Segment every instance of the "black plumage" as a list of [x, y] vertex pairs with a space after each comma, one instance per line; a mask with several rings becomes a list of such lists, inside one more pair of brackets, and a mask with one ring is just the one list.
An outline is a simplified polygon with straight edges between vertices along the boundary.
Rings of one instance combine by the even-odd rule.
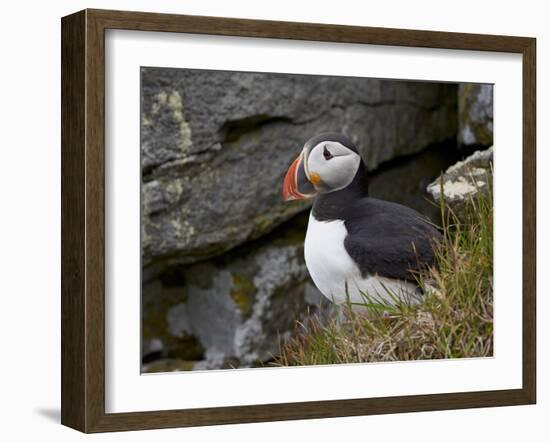
[[404, 279], [414, 281], [414, 271], [419, 270], [422, 265], [432, 265], [434, 261], [434, 243], [440, 239], [441, 235], [424, 217], [414, 210], [401, 205], [367, 197], [358, 201], [354, 206], [354, 211], [352, 216], [344, 221], [348, 234], [344, 242], [345, 249], [359, 267], [364, 278], [368, 273], [393, 278]]
[[422, 266], [434, 264], [434, 244], [441, 240], [441, 234], [428, 219], [416, 211], [402, 205], [368, 197], [367, 174], [364, 164], [361, 164], [351, 184], [342, 190], [318, 195], [313, 206], [313, 216], [320, 221], [343, 220], [348, 233], [344, 241], [344, 246], [347, 252], [360, 269], [363, 277], [374, 274], [385, 277], [415, 281], [414, 273]]

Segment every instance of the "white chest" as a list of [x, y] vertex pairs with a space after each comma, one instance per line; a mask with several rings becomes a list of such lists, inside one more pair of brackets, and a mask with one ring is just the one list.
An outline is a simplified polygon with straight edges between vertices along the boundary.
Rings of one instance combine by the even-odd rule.
[[364, 303], [366, 299], [364, 294], [374, 297], [382, 298], [391, 302], [391, 297], [387, 294], [389, 289], [398, 299], [416, 292], [416, 287], [408, 282], [370, 275], [363, 277], [358, 267], [348, 254], [344, 246], [344, 241], [348, 233], [343, 221], [339, 220], [329, 221], [318, 221], [310, 214], [305, 243], [305, 261], [312, 280], [323, 295], [333, 302], [338, 303], [344, 303], [349, 295], [350, 302], [359, 303]]
[[360, 277], [359, 270], [344, 248], [344, 241], [347, 235], [347, 231], [344, 222], [340, 220], [330, 221], [318, 221], [310, 214], [305, 243], [305, 260], [310, 275], [318, 289], [329, 299], [339, 303], [345, 301], [346, 295], [346, 284]]

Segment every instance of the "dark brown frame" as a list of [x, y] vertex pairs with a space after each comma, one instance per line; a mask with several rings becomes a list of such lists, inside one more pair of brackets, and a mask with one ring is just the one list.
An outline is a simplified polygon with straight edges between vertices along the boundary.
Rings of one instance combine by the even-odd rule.
[[[62, 19], [62, 324], [62, 423], [84, 432], [97, 432], [315, 418], [527, 404], [534, 404], [536, 400], [536, 309], [535, 300], [536, 276], [536, 42], [534, 38], [286, 22], [99, 10], [84, 10]], [[105, 196], [104, 171], [105, 136], [104, 33], [105, 29], [119, 29], [288, 39], [518, 53], [523, 55], [523, 385], [521, 389], [276, 404], [105, 414], [105, 315], [104, 292]]]

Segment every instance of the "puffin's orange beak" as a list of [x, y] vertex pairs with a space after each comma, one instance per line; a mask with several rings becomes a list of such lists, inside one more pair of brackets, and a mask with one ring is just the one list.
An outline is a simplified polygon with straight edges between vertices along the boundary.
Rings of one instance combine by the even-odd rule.
[[304, 159], [304, 152], [302, 151], [298, 157], [291, 164], [287, 172], [283, 182], [283, 190], [282, 194], [284, 201], [296, 200], [310, 198], [316, 195], [316, 191], [312, 184], [308, 179], [306, 175], [303, 163]]
[[302, 195], [298, 192], [297, 185], [297, 172], [300, 165], [302, 161], [303, 155], [303, 151], [292, 163], [289, 168], [285, 176], [283, 184], [283, 200], [288, 201], [298, 199], [303, 199]]

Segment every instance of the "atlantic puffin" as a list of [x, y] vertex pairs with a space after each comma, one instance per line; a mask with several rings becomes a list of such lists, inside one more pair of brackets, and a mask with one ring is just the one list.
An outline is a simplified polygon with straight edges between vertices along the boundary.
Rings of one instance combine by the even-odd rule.
[[377, 299], [394, 305], [398, 300], [416, 303], [420, 301], [420, 292], [415, 274], [422, 266], [434, 264], [434, 247], [441, 239], [441, 234], [423, 215], [408, 207], [395, 203], [373, 198], [368, 195], [367, 169], [352, 140], [343, 134], [330, 132], [317, 135], [307, 141], [299, 155], [290, 165], [283, 182], [283, 199], [287, 201], [309, 198], [314, 198], [309, 218], [304, 246], [305, 261], [312, 280], [323, 295], [331, 301], [338, 304], [350, 301], [352, 305], [365, 304], [368, 300]]

